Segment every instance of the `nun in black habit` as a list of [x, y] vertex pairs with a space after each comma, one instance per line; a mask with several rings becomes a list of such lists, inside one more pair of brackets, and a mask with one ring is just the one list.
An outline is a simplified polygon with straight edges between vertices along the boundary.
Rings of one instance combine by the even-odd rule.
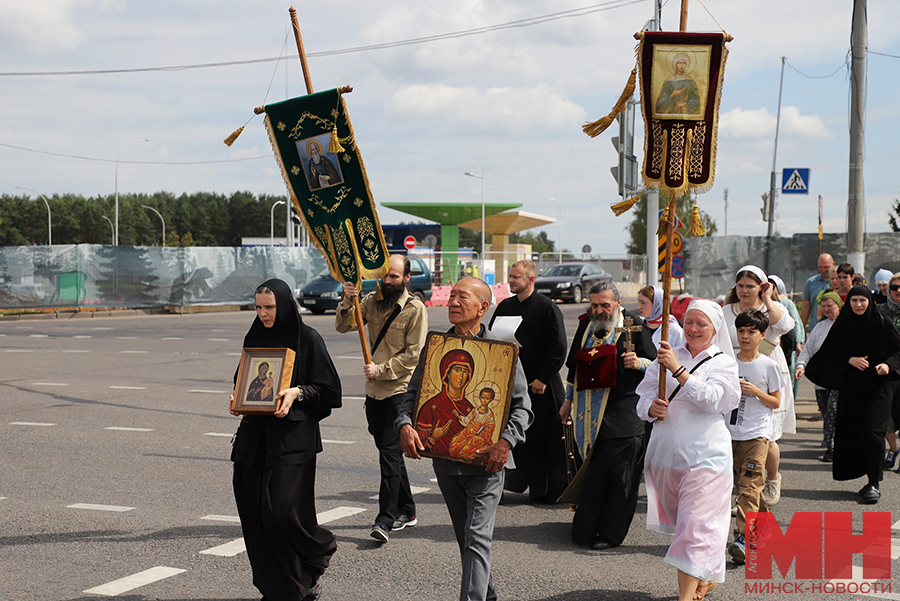
[[319, 580], [336, 549], [336, 540], [333, 534], [317, 524], [314, 489], [317, 453], [323, 451], [318, 422], [342, 404], [340, 380], [321, 336], [302, 322], [289, 286], [280, 279], [270, 279], [257, 288], [255, 296], [257, 315], [244, 339], [243, 347], [281, 347], [294, 349], [296, 355], [290, 388], [276, 392], [283, 401], [274, 416], [244, 416], [238, 428], [231, 458], [234, 463], [233, 487], [255, 585], [266, 601], [298, 601], [318, 598]]
[[884, 439], [892, 398], [892, 380], [900, 376], [900, 335], [895, 327], [876, 310], [870, 290], [864, 286], [854, 286], [821, 348], [810, 360], [806, 369], [806, 376], [817, 385], [839, 391], [834, 442], [833, 479], [840, 481], [866, 476], [869, 482], [859, 492], [863, 503], [874, 504], [880, 499], [879, 483], [882, 477], [884, 456]]

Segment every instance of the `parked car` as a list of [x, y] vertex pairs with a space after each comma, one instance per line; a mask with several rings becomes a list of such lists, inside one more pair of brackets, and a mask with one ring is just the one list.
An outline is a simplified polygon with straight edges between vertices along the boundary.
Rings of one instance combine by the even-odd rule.
[[[309, 309], [312, 313], [317, 315], [322, 314], [326, 311], [335, 311], [340, 299], [343, 285], [332, 277], [328, 269], [325, 269], [305, 285], [298, 294], [297, 300], [300, 306]], [[423, 302], [431, 299], [432, 293], [431, 273], [423, 259], [411, 256], [410, 260], [411, 278], [407, 285], [408, 291]], [[363, 296], [376, 289], [377, 280], [363, 280], [360, 292]]]
[[553, 266], [535, 280], [535, 290], [540, 293], [554, 300], [577, 303], [582, 302], [591, 286], [599, 280], [611, 280], [612, 276], [597, 265], [588, 263], [561, 263]]

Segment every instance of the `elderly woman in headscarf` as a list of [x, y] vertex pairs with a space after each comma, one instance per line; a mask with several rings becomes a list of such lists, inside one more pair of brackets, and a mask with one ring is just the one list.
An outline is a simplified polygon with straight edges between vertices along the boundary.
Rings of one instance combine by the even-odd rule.
[[876, 305], [881, 305], [886, 303], [889, 296], [889, 286], [894, 274], [884, 268], [877, 270], [874, 276], [874, 281], [876, 285], [876, 290], [873, 291], [873, 299]]
[[893, 393], [892, 378], [900, 377], [900, 334], [895, 326], [875, 309], [870, 290], [865, 285], [851, 288], [847, 300], [818, 353], [811, 358], [807, 366], [806, 375], [813, 382], [821, 386], [839, 390], [834, 445], [833, 477], [837, 482], [867, 476], [867, 483], [859, 492], [862, 502], [868, 504], [877, 503], [881, 496], [879, 485], [883, 473], [884, 451], [884, 437], [890, 412]]
[[[667, 552], [664, 562], [678, 568], [679, 601], [702, 599], [724, 580], [726, 549], [730, 523], [730, 496], [734, 481], [731, 439], [724, 416], [737, 407], [741, 398], [738, 370], [721, 307], [711, 301], [698, 299], [691, 302], [685, 315], [683, 345], [674, 348], [667, 342], [661, 342], [657, 359], [652, 362], [636, 391], [640, 398], [636, 409], [639, 417], [646, 421], [655, 421], [645, 459], [645, 478], [648, 498], [647, 529], [675, 535]], [[667, 370], [664, 398], [659, 398], [659, 369]]]
[[[895, 432], [900, 428], [900, 379], [893, 380], [893, 397], [886, 436], [889, 448], [884, 463], [884, 469], [893, 469], [900, 452]], [[885, 292], [885, 302], [876, 305], [880, 313], [893, 323], [900, 332], [900, 273], [889, 276], [887, 284], [884, 288]], [[881, 290], [881, 283], [878, 279], [880, 271], [876, 276], [876, 282]]]
[[[270, 279], [257, 288], [255, 298], [257, 315], [244, 339], [243, 348], [290, 348], [295, 354], [290, 386], [276, 393], [280, 405], [273, 415], [244, 415], [237, 431], [231, 458], [234, 463], [233, 489], [254, 583], [265, 599], [294, 600], [317, 598], [321, 584], [319, 580], [336, 549], [335, 535], [317, 524], [315, 500], [316, 455], [323, 451], [318, 422], [342, 404], [340, 379], [321, 336], [302, 322], [290, 286], [280, 279]], [[231, 394], [232, 414], [237, 415]]]
[[[817, 321], [806, 342], [798, 358], [794, 374], [796, 381], [800, 380], [803, 376], [808, 362], [820, 349], [844, 303], [836, 292], [827, 292], [822, 295], [820, 303], [824, 311], [822, 320]], [[815, 385], [815, 392], [818, 407], [823, 418], [823, 438], [822, 447], [827, 449], [821, 458], [825, 463], [833, 460], [834, 433], [838, 394], [838, 390]]]
[[780, 500], [782, 480], [779, 470], [780, 450], [777, 442], [784, 433], [796, 434], [796, 423], [791, 375], [785, 355], [780, 345], [780, 337], [794, 329], [794, 321], [781, 302], [775, 286], [770, 283], [766, 274], [761, 268], [753, 265], [745, 265], [739, 269], [735, 277], [735, 285], [728, 295], [723, 311], [733, 350], [737, 351], [739, 345], [734, 320], [743, 310], [754, 309], [762, 311], [769, 319], [770, 325], [762, 342], [759, 346], [759, 351], [773, 359], [779, 366], [783, 384], [780, 394], [781, 404], [773, 413], [773, 428], [766, 461], [766, 482], [763, 494], [770, 507]]
[[[647, 286], [638, 291], [638, 307], [640, 316], [644, 319], [644, 324], [652, 333], [651, 339], [658, 351], [660, 345], [662, 329], [663, 291], [659, 286]], [[683, 341], [683, 331], [676, 318], [670, 312], [669, 316], [668, 341], [673, 348], [681, 345]]]
[[[781, 302], [785, 307], [794, 322], [793, 335], [787, 334], [782, 336], [781, 343], [782, 351], [784, 352], [790, 373], [794, 373], [798, 356], [806, 340], [806, 333], [796, 304], [788, 297], [784, 281], [778, 275], [768, 275], [769, 282], [775, 285]], [[792, 386], [793, 397], [796, 398], [798, 393], [799, 380], [794, 379]]]

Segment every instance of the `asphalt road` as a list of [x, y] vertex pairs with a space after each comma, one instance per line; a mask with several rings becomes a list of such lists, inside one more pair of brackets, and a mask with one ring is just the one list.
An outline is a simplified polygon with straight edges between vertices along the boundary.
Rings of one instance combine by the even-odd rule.
[[[114, 595], [121, 600], [258, 600], [251, 578], [231, 491], [230, 439], [239, 421], [227, 413], [228, 396], [243, 337], [254, 313], [245, 312], [192, 315], [15, 321], [0, 325], [0, 599], [27, 601], [87, 600]], [[344, 406], [321, 424], [326, 449], [318, 458], [317, 511], [339, 538], [339, 549], [326, 576], [324, 600], [456, 599], [460, 559], [429, 460], [407, 461], [418, 504], [419, 525], [395, 534], [381, 547], [367, 533], [377, 511], [378, 464], [376, 451], [365, 426], [360, 348], [356, 334], [340, 335], [333, 331], [333, 315], [303, 317], [323, 335], [343, 379]], [[645, 529], [646, 504], [643, 496], [624, 546], [600, 553], [574, 547], [570, 541], [571, 515], [566, 506], [532, 506], [524, 495], [511, 494], [498, 511], [493, 550], [493, 573], [501, 599], [547, 601], [675, 599], [675, 570], [661, 563], [670, 539]], [[805, 382], [800, 391], [798, 434], [783, 440], [784, 493], [774, 512], [784, 529], [796, 511], [852, 511], [856, 532], [861, 530], [863, 509], [854, 495], [863, 482], [832, 482], [829, 466], [818, 461], [822, 421], [814, 421], [812, 387]], [[900, 475], [890, 471], [882, 484], [883, 500], [870, 511], [892, 511], [900, 506]], [[744, 570], [729, 563], [727, 582], [716, 593], [716, 600], [744, 597]], [[446, 309], [428, 310], [432, 329], [447, 329]], [[571, 335], [584, 305], [562, 307]], [[820, 599], [822, 595], [773, 594], [762, 598]]]

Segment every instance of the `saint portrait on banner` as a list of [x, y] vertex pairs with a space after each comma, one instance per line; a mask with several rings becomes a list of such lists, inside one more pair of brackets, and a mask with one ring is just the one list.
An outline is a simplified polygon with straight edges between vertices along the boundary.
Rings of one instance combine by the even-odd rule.
[[652, 97], [653, 117], [660, 119], [701, 119], [705, 113], [708, 85], [707, 76], [709, 68], [709, 48], [658, 44], [653, 48], [653, 72], [654, 92]]

